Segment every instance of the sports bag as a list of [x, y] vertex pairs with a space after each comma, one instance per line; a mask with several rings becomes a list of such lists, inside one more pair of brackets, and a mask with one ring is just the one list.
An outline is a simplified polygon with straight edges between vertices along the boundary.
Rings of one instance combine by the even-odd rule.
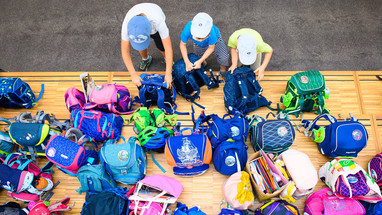
[[215, 149], [213, 153], [213, 162], [216, 170], [224, 175], [231, 175], [237, 172], [244, 170], [245, 165], [247, 161], [247, 151], [248, 147], [245, 145], [244, 140], [235, 140], [229, 139], [219, 144]]
[[[264, 152], [271, 153], [280, 153], [288, 149], [292, 145], [295, 138], [295, 131], [293, 126], [289, 120], [287, 115], [281, 114], [276, 117], [272, 112], [267, 114], [265, 119], [258, 115], [253, 115], [251, 118], [250, 135], [250, 139], [253, 147], [255, 151], [263, 150]], [[271, 113], [276, 119], [272, 120], [268, 120], [268, 117]]]
[[221, 119], [217, 114], [213, 114], [205, 116], [201, 119], [201, 123], [207, 122], [208, 126], [207, 132], [206, 134], [211, 142], [212, 147], [215, 148], [221, 143], [229, 139], [236, 141], [243, 140], [244, 142], [247, 140], [249, 125], [248, 120], [244, 116], [239, 113], [234, 113], [233, 116], [226, 114]]
[[59, 169], [65, 173], [70, 174], [68, 175], [76, 176], [77, 172], [81, 166], [88, 164], [95, 164], [99, 162], [98, 151], [95, 151], [99, 148], [95, 143], [91, 141], [94, 146], [90, 145], [85, 145], [89, 140], [79, 129], [71, 128], [66, 132], [65, 137], [57, 135], [52, 137], [48, 143], [46, 150], [46, 156], [50, 162], [54, 163], [57, 167]]
[[81, 110], [77, 109], [72, 112], [70, 117], [71, 125], [75, 128], [80, 129], [85, 134], [89, 137], [93, 139], [97, 142], [101, 142], [110, 139], [116, 139], [118, 140], [121, 135], [122, 128], [125, 120], [123, 116], [117, 114], [111, 113], [105, 113], [100, 111], [94, 110]]
[[35, 95], [29, 85], [29, 84], [23, 81], [19, 78], [0, 78], [0, 107], [9, 108], [31, 108], [36, 105], [37, 101], [41, 99], [44, 89], [44, 84], [41, 84], [41, 90], [37, 99]]
[[376, 155], [369, 161], [368, 166], [368, 172], [369, 174], [378, 185], [381, 189], [382, 187], [382, 152]]
[[308, 155], [294, 149], [290, 149], [280, 154], [277, 158], [276, 163], [281, 163], [281, 166], [285, 166], [287, 172], [291, 179], [286, 188], [282, 192], [280, 196], [284, 200], [293, 203], [295, 202], [295, 199], [299, 199], [304, 197], [309, 194], [313, 191], [318, 181], [317, 171], [310, 159]]
[[366, 172], [363, 168], [356, 163], [350, 160], [337, 158], [326, 163], [320, 168], [319, 173], [319, 178], [331, 189], [334, 194], [340, 198], [351, 198], [365, 201], [373, 203], [377, 202], [382, 200], [381, 192], [377, 184]]
[[[179, 131], [180, 123], [178, 123], [173, 137], [166, 139], [165, 154], [167, 163], [171, 166], [173, 166], [173, 171], [175, 175], [186, 176], [193, 176], [200, 175], [207, 171], [212, 157], [212, 151], [210, 142], [207, 137], [202, 131], [200, 134], [197, 126], [194, 130], [190, 128], [184, 128]], [[187, 130], [191, 130], [191, 135], [183, 135], [183, 132]]]
[[313, 112], [317, 114], [330, 113], [325, 107], [325, 99], [329, 99], [330, 90], [326, 87], [325, 83], [325, 79], [323, 75], [318, 71], [305, 71], [303, 72], [297, 73], [292, 76], [287, 83], [285, 94], [281, 96], [280, 101], [286, 108], [282, 111], [288, 114], [292, 114], [298, 117], [301, 112]]
[[242, 171], [233, 174], [224, 182], [222, 187], [223, 191], [224, 199], [231, 207], [232, 208], [242, 210], [247, 210], [247, 209], [252, 207], [254, 202], [254, 197], [251, 184], [249, 174], [246, 172]]
[[141, 146], [136, 144], [137, 138], [135, 137], [130, 137], [127, 143], [124, 137], [122, 137], [123, 143], [121, 144], [116, 144], [118, 140], [110, 140], [106, 141], [100, 151], [100, 159], [102, 164], [106, 170], [112, 177], [116, 181], [126, 184], [134, 184], [141, 179], [146, 176], [146, 169], [147, 165], [146, 156]]
[[[336, 158], [340, 157], [345, 158], [356, 158], [358, 154], [362, 149], [366, 147], [368, 138], [368, 134], [366, 129], [356, 118], [352, 116], [348, 120], [342, 121], [338, 121], [334, 116], [327, 114], [323, 114], [318, 116], [311, 122], [307, 120], [302, 120], [302, 126], [306, 128], [304, 132], [305, 136], [311, 136], [313, 140], [319, 144], [319, 148], [322, 154], [326, 156]], [[322, 118], [323, 118], [330, 122], [330, 125], [322, 127], [317, 125], [317, 121]]]
[[256, 215], [299, 215], [299, 212], [297, 207], [285, 201], [281, 200], [271, 200], [270, 202], [266, 203], [256, 209], [255, 214]]
[[102, 191], [117, 187], [116, 183], [110, 176], [106, 171], [101, 164], [96, 165], [92, 165], [88, 164], [83, 166], [79, 169], [77, 173], [77, 177], [81, 185], [81, 187], [77, 190], [76, 191], [80, 194], [83, 192], [89, 192], [93, 193], [98, 192], [102, 192]]
[[[173, 70], [172, 74], [173, 78], [173, 85], [177, 92], [181, 95], [187, 100], [193, 102], [201, 97], [199, 96], [200, 92], [200, 87], [207, 85], [208, 89], [219, 87], [219, 80], [214, 77], [210, 70], [211, 77], [207, 76], [203, 66], [199, 69], [192, 70], [190, 71], [186, 71], [186, 67], [183, 59], [179, 59], [173, 66]], [[196, 55], [191, 52], [188, 56], [191, 63], [196, 62], [200, 58]]]
[[311, 215], [320, 215], [325, 214], [336, 215], [340, 215], [344, 214], [349, 215], [364, 215], [366, 211], [360, 202], [354, 199], [341, 199], [334, 195], [329, 188], [326, 187], [317, 191], [312, 194], [306, 199], [305, 204], [304, 214]]
[[143, 106], [148, 108], [152, 105], [157, 105], [159, 109], [160, 109], [167, 114], [173, 114], [177, 107], [175, 103], [176, 97], [176, 92], [175, 88], [169, 89], [164, 85], [164, 80], [165, 76], [161, 74], [148, 74], [144, 73], [140, 75], [141, 81], [142, 86], [138, 87], [139, 92], [139, 96], [138, 100]]
[[263, 90], [257, 80], [253, 69], [246, 67], [240, 67], [235, 69], [233, 73], [227, 73], [224, 88], [223, 87], [225, 108], [227, 112], [232, 114], [237, 111], [244, 113], [248, 113], [257, 109], [260, 107], [265, 106], [271, 104], [262, 94]]

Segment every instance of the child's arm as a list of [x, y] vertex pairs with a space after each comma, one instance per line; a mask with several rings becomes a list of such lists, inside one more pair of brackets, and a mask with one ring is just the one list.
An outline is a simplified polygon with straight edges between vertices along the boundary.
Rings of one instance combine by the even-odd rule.
[[203, 55], [198, 61], [194, 62], [194, 69], [198, 69], [201, 68], [201, 64], [214, 52], [215, 46], [216, 45], [209, 45], [209, 46]]
[[121, 51], [123, 60], [127, 69], [131, 76], [133, 84], [134, 83], [137, 87], [141, 86], [141, 82], [142, 80], [136, 72], [133, 65], [130, 54], [130, 41], [126, 41], [122, 39], [121, 40]]
[[264, 72], [270, 60], [273, 53], [273, 49], [271, 46], [271, 50], [270, 52], [266, 52], [264, 55], [264, 59], [262, 65], [255, 70], [254, 72], [257, 73], [258, 77], [257, 78], [258, 81], [261, 81], [264, 76]]
[[186, 43], [185, 43], [181, 41], [180, 40], [180, 45], [179, 45], [181, 53], [185, 63], [186, 67], [186, 71], [190, 71], [195, 68], [193, 68], [193, 64], [189, 61], [188, 56], [187, 50]]
[[229, 67], [228, 71], [231, 71], [231, 75], [237, 67], [237, 63], [239, 58], [238, 56], [238, 52], [237, 52], [236, 48], [231, 48], [231, 54], [232, 64], [230, 68]]
[[166, 38], [162, 39], [162, 41], [165, 51], [164, 55], [165, 55], [166, 64], [166, 68], [165, 81], [167, 84], [167, 88], [171, 89], [172, 77], [172, 73], [173, 55], [173, 50], [172, 48], [170, 36], [169, 36]]

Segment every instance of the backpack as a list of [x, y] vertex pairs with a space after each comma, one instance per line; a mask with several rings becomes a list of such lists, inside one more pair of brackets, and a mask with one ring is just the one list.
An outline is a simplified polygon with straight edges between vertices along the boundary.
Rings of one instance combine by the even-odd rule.
[[282, 200], [272, 200], [269, 202], [264, 204], [256, 209], [255, 214], [256, 215], [299, 215], [299, 212], [297, 207]]
[[[267, 114], [265, 119], [258, 115], [253, 115], [251, 118], [250, 135], [250, 139], [253, 147], [255, 151], [263, 150], [264, 152], [271, 153], [280, 153], [288, 149], [292, 145], [295, 138], [295, 130], [289, 119], [287, 115], [281, 114], [276, 117], [272, 112]], [[271, 113], [276, 119], [272, 120], [268, 120], [268, 117]]]
[[92, 165], [88, 164], [81, 167], [80, 168], [77, 173], [77, 177], [81, 185], [81, 187], [77, 190], [76, 191], [80, 194], [83, 192], [92, 192], [90, 193], [100, 192], [117, 187], [116, 183], [110, 176], [106, 171], [101, 164], [96, 165]]
[[175, 88], [169, 89], [163, 85], [165, 76], [161, 74], [147, 74], [145, 73], [140, 75], [142, 86], [138, 87], [139, 93], [139, 98], [137, 98], [144, 108], [145, 107], [149, 108], [152, 105], [157, 105], [159, 109], [160, 109], [167, 114], [173, 114], [177, 107], [175, 103], [176, 97], [176, 92]]
[[196, 206], [189, 209], [186, 205], [181, 203], [182, 202], [177, 202], [177, 207], [175, 211], [174, 210], [174, 215], [207, 215], [202, 211], [201, 211], [199, 207], [196, 207]]
[[[342, 121], [338, 121], [334, 116], [327, 114], [323, 114], [318, 116], [310, 123], [307, 119], [302, 121], [302, 126], [306, 128], [304, 132], [305, 136], [311, 136], [313, 140], [319, 144], [319, 148], [322, 154], [326, 156], [336, 158], [340, 157], [347, 158], [356, 158], [358, 154], [362, 149], [366, 147], [368, 138], [368, 134], [366, 129], [356, 118], [352, 116], [348, 120]], [[321, 127], [317, 125], [317, 121], [322, 118], [323, 118], [330, 122], [330, 124], [326, 126]]]
[[137, 138], [135, 137], [130, 137], [127, 143], [124, 137], [121, 138], [125, 141], [121, 144], [116, 144], [117, 140], [110, 140], [106, 141], [100, 151], [100, 159], [102, 164], [106, 170], [112, 177], [116, 181], [126, 184], [134, 184], [141, 179], [146, 176], [146, 172], [147, 162], [145, 153], [140, 145], [136, 144]]
[[244, 170], [247, 160], [247, 151], [248, 147], [245, 145], [244, 140], [236, 140], [228, 139], [218, 145], [215, 149], [213, 153], [213, 162], [216, 170], [224, 175], [231, 175], [236, 172]]
[[[202, 131], [200, 134], [197, 126], [194, 130], [190, 128], [183, 128], [179, 132], [180, 124], [179, 122], [175, 129], [174, 136], [166, 139], [165, 154], [167, 163], [171, 166], [173, 166], [173, 171], [175, 175], [186, 176], [193, 176], [200, 175], [207, 171], [212, 157], [212, 151], [210, 142], [206, 135], [204, 135]], [[191, 135], [183, 135], [184, 130], [191, 130]]]
[[[313, 112], [317, 114], [330, 113], [325, 107], [325, 99], [329, 99], [330, 90], [326, 87], [325, 83], [325, 79], [323, 75], [318, 71], [305, 71], [303, 72], [297, 73], [292, 76], [287, 83], [285, 94], [281, 96], [280, 101], [286, 108], [282, 111], [288, 114], [292, 114], [298, 117], [301, 112]], [[277, 109], [280, 111], [282, 109]]]
[[37, 99], [34, 94], [28, 83], [23, 81], [19, 78], [0, 78], [0, 107], [9, 108], [25, 108], [29, 109], [36, 105], [37, 101], [41, 99], [44, 89], [44, 84], [41, 85], [41, 90]]
[[128, 208], [129, 202], [127, 196], [126, 197], [127, 192], [124, 188], [118, 187], [117, 188], [106, 190], [102, 192], [98, 193], [90, 193], [87, 195], [81, 211], [81, 215], [103, 215], [107, 214], [112, 215], [126, 215], [128, 212]]
[[341, 199], [334, 195], [329, 188], [326, 187], [317, 191], [312, 194], [306, 199], [305, 204], [304, 214], [311, 215], [320, 215], [325, 214], [336, 215], [340, 215], [344, 214], [349, 215], [364, 215], [366, 211], [360, 202], [354, 199]]
[[124, 117], [120, 115], [112, 113], [105, 113], [100, 111], [94, 110], [82, 110], [76, 109], [71, 113], [70, 120], [72, 127], [79, 129], [85, 134], [89, 137], [93, 139], [97, 142], [101, 142], [110, 139], [116, 139], [118, 140], [121, 135], [122, 128], [125, 121]]
[[254, 202], [254, 195], [253, 195], [251, 183], [249, 174], [247, 172], [241, 171], [242, 172], [237, 172], [232, 175], [224, 182], [222, 187], [223, 189], [223, 193], [224, 199], [231, 207], [232, 208], [240, 210], [247, 210], [247, 209], [252, 207]]
[[223, 208], [219, 214], [220, 215], [244, 215], [244, 213], [240, 210], [233, 209]]
[[65, 137], [58, 135], [53, 136], [48, 143], [46, 150], [46, 156], [50, 162], [56, 165], [58, 169], [72, 176], [76, 176], [77, 172], [81, 166], [88, 164], [97, 164], [99, 160], [97, 148], [98, 150], [98, 146], [92, 141], [91, 142], [94, 146], [89, 145], [85, 145], [89, 140], [79, 129], [71, 128], [66, 132]]
[[382, 152], [376, 155], [369, 161], [368, 166], [368, 172], [369, 174], [378, 185], [381, 189], [382, 187]]
[[377, 184], [366, 172], [363, 168], [356, 163], [350, 160], [346, 159], [341, 159], [337, 158], [326, 163], [320, 168], [319, 173], [319, 178], [331, 189], [334, 194], [340, 198], [351, 198], [365, 201], [373, 203], [377, 202], [382, 200], [381, 192]]
[[382, 215], [382, 201], [375, 203], [371, 203], [363, 201], [360, 201], [361, 203], [364, 207], [366, 211], [366, 215]]
[[86, 99], [84, 93], [73, 87], [68, 88], [65, 94], [65, 101], [67, 109], [71, 112], [76, 109], [84, 109], [89, 110], [91, 109], [98, 110], [109, 113], [126, 114], [130, 114], [135, 111], [131, 109], [132, 104], [131, 97], [129, 90], [125, 86], [121, 85], [104, 83], [106, 84], [98, 85], [91, 91], [89, 96], [88, 103], [86, 103]]
[[251, 68], [245, 67], [240, 67], [234, 70], [233, 75], [229, 71], [226, 76], [225, 85], [223, 89], [224, 94], [224, 98], [225, 108], [227, 112], [232, 114], [238, 111], [242, 113], [247, 113], [255, 110], [262, 106], [266, 106], [271, 104], [262, 94], [263, 90], [257, 80], [253, 70]]
[[[216, 148], [219, 144], [229, 139], [237, 141], [242, 140], [245, 142], [247, 139], [248, 134], [249, 124], [248, 120], [242, 115], [236, 112], [233, 116], [226, 114], [221, 118], [216, 114], [211, 115], [202, 117], [201, 121], [202, 123], [207, 122], [208, 126], [207, 132], [206, 134], [211, 142], [212, 148]], [[209, 121], [211, 118], [212, 122]], [[227, 115], [229, 118], [227, 119]]]
[[[4, 156], [4, 155], [6, 156], [13, 151], [15, 145], [9, 135], [8, 132], [0, 131], [0, 157]], [[10, 124], [10, 122], [8, 120], [0, 119], [0, 121], [5, 122], [8, 124]]]
[[[211, 70], [210, 73], [212, 77], [208, 77], [202, 65], [200, 69], [190, 71], [186, 71], [186, 67], [183, 59], [179, 59], [173, 66], [173, 70], [172, 74], [173, 78], [173, 85], [177, 92], [181, 95], [188, 101], [194, 102], [195, 100], [200, 98], [199, 93], [200, 95], [200, 87], [207, 85], [208, 89], [219, 87], [219, 80], [214, 77]], [[188, 56], [191, 63], [193, 63], [199, 59], [199, 57], [191, 52]], [[196, 104], [201, 107], [203, 106]]]

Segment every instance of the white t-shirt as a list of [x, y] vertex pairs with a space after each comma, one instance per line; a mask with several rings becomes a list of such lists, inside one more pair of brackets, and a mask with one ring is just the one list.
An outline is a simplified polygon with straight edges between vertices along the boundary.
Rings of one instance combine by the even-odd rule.
[[169, 30], [165, 22], [165, 18], [166, 18], [162, 10], [158, 5], [151, 3], [142, 3], [136, 5], [130, 9], [127, 13], [125, 17], [122, 25], [121, 36], [123, 40], [128, 41], [129, 41], [128, 32], [128, 22], [135, 16], [141, 14], [145, 14], [148, 19], [152, 25], [152, 28], [151, 35], [156, 34], [154, 33], [159, 32], [160, 37], [163, 39], [167, 38], [169, 35]]

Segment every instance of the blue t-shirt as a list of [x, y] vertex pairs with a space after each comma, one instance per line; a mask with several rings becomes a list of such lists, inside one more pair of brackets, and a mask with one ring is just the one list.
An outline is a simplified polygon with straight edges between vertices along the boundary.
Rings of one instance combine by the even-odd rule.
[[214, 24], [211, 30], [210, 34], [205, 40], [201, 41], [199, 41], [195, 40], [191, 34], [191, 27], [192, 21], [188, 22], [190, 23], [187, 23], [182, 32], [180, 38], [181, 36], [181, 40], [183, 43], [187, 43], [188, 39], [190, 39], [196, 43], [199, 47], [205, 47], [211, 45], [215, 45], [219, 36], [220, 36], [220, 31]]

